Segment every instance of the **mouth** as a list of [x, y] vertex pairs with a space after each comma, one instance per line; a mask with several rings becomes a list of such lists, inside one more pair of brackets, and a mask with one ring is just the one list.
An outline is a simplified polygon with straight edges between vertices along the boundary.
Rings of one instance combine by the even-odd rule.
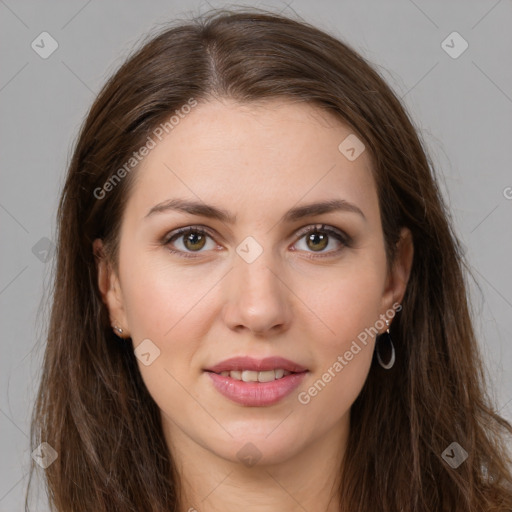
[[248, 357], [236, 357], [222, 362], [204, 371], [209, 377], [215, 389], [225, 397], [238, 404], [246, 406], [259, 407], [272, 405], [282, 400], [296, 389], [308, 372], [307, 369], [296, 363], [280, 357], [273, 357], [260, 360]]

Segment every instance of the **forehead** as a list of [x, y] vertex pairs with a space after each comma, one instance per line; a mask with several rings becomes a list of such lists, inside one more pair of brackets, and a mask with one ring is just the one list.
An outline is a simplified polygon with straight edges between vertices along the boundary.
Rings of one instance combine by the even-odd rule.
[[306, 202], [337, 197], [359, 203], [360, 208], [373, 209], [378, 204], [371, 169], [370, 155], [364, 149], [355, 160], [347, 159], [345, 140], [352, 141], [355, 136], [351, 128], [329, 113], [309, 104], [274, 99], [259, 103], [241, 104], [232, 100], [201, 102], [188, 113], [175, 118], [173, 125], [159, 138], [153, 134], [154, 146], [139, 166], [127, 210], [142, 218], [155, 203], [175, 197], [182, 197], [216, 203], [233, 210], [240, 219], [245, 211], [251, 216], [280, 211], [276, 206], [289, 207], [302, 200]]

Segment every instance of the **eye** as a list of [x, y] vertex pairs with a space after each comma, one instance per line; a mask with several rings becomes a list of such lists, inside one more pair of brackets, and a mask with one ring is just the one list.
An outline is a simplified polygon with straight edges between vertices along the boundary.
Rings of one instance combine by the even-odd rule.
[[[296, 233], [296, 236], [301, 237], [298, 243], [304, 240], [303, 248], [299, 247], [299, 250], [305, 250], [306, 252], [321, 253], [318, 257], [331, 256], [329, 255], [337, 254], [345, 247], [349, 246], [351, 241], [349, 237], [341, 231], [333, 227], [327, 227], [323, 224], [321, 225], [308, 226]], [[340, 247], [328, 251], [323, 250], [330, 246], [331, 239], [334, 239]], [[312, 256], [317, 258], [316, 254]]]
[[[178, 229], [168, 234], [163, 242], [164, 245], [168, 246], [174, 244], [175, 240], [179, 242], [176, 251], [171, 247], [169, 247], [170, 252], [179, 254], [185, 257], [195, 257], [193, 256], [189, 256], [190, 253], [195, 253], [199, 252], [204, 248], [209, 249], [213, 249], [218, 246], [213, 241], [211, 235], [203, 228], [199, 226], [189, 226], [187, 227]], [[206, 248], [208, 237], [212, 242], [212, 246]]]
[[[336, 228], [323, 225], [315, 225], [306, 227], [295, 233], [295, 236], [300, 238], [294, 247], [300, 242], [304, 240], [304, 247], [297, 248], [306, 252], [313, 253], [310, 257], [325, 257], [338, 254], [345, 247], [351, 246], [351, 238]], [[214, 249], [219, 246], [213, 241], [213, 236], [203, 226], [187, 226], [176, 230], [165, 236], [162, 243], [171, 253], [190, 258], [196, 257], [194, 253], [200, 253], [203, 249], [208, 250]], [[338, 247], [328, 251], [325, 251], [331, 244], [332, 239], [337, 242]], [[208, 238], [212, 245], [207, 246]]]

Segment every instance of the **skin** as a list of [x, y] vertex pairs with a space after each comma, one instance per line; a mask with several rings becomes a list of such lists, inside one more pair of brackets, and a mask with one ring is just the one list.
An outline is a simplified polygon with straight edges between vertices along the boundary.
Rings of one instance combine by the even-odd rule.
[[[105, 258], [98, 258], [98, 284], [113, 325], [120, 326], [136, 347], [149, 338], [161, 353], [148, 367], [137, 360], [146, 387], [162, 411], [162, 423], [168, 445], [180, 471], [183, 511], [238, 511], [242, 503], [245, 511], [294, 511], [301, 507], [309, 511], [339, 511], [335, 490], [349, 431], [350, 409], [370, 372], [374, 338], [305, 406], [298, 401], [297, 394], [313, 385], [349, 348], [357, 336], [403, 299], [414, 253], [410, 232], [404, 228], [393, 268], [388, 272], [377, 194], [367, 151], [351, 162], [337, 148], [352, 131], [336, 118], [313, 106], [279, 100], [242, 105], [231, 100], [215, 100], [197, 105], [143, 160], [125, 210], [121, 230], [118, 273]], [[299, 389], [276, 404], [266, 407], [246, 407], [228, 400], [215, 389], [202, 369], [239, 354], [260, 358], [275, 355], [291, 359], [310, 370]], [[175, 210], [144, 217], [155, 204], [180, 197], [215, 205], [237, 216], [234, 224]], [[343, 199], [359, 207], [365, 216], [346, 211], [325, 213], [286, 223], [280, 222], [281, 215], [294, 206], [327, 199]], [[353, 238], [347, 247], [328, 234], [328, 244], [295, 235], [298, 229], [319, 224], [335, 227]], [[166, 245], [160, 239], [177, 228], [195, 225], [211, 228], [205, 242], [186, 243], [185, 235]], [[264, 250], [254, 262], [248, 264], [235, 250], [248, 235], [254, 238]], [[257, 464], [249, 468], [236, 453], [250, 441], [262, 455]], [[169, 247], [193, 255], [192, 259], [170, 253]], [[95, 254], [102, 255], [102, 241], [94, 241]]]

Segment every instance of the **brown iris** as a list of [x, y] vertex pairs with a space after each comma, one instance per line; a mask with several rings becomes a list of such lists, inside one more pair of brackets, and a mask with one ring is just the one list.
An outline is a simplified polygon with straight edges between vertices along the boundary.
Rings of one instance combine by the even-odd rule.
[[199, 250], [203, 248], [205, 244], [205, 235], [197, 232], [190, 232], [184, 236], [184, 244], [187, 249], [192, 251]]
[[[310, 233], [307, 237], [307, 243], [308, 247], [314, 250], [322, 250], [327, 246], [328, 240], [328, 235], [317, 232], [312, 232], [314, 233]], [[318, 244], [316, 244], [312, 246], [311, 247], [310, 242], [321, 242]]]

